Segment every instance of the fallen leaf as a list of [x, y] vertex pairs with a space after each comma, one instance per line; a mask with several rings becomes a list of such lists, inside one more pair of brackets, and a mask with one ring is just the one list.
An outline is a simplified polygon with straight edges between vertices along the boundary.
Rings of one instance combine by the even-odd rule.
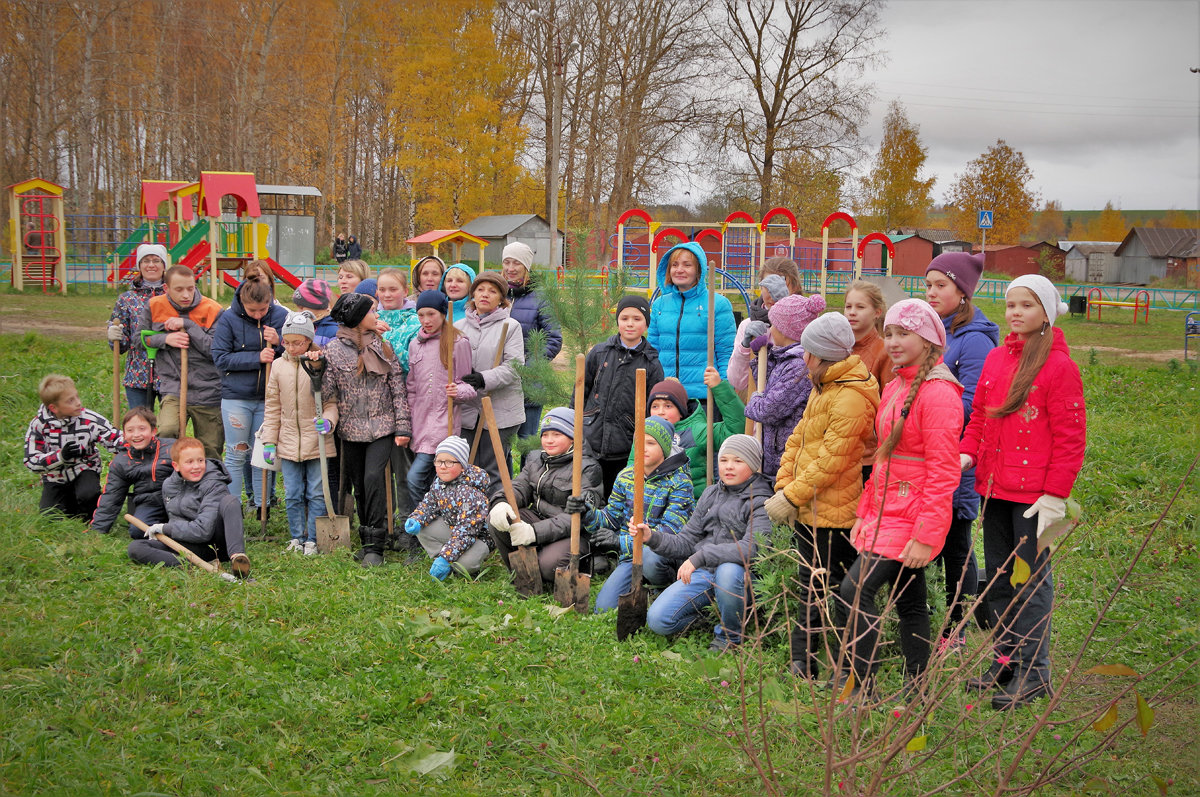
[[1168, 794], [1168, 783], [1162, 779], [1154, 775], [1150, 775], [1157, 788], [1159, 793], [1163, 797]]
[[1127, 665], [1121, 664], [1114, 664], [1112, 665], [1097, 665], [1085, 671], [1085, 674], [1094, 674], [1108, 676], [1130, 676], [1135, 677], [1139, 674]]
[[115, 738], [117, 734], [111, 730], [107, 729], [101, 729], [98, 731], [102, 734], [111, 738]]
[[1137, 706], [1137, 722], [1143, 736], [1146, 736], [1154, 721], [1155, 713], [1141, 695], [1135, 691]]
[[912, 738], [906, 745], [906, 751], [911, 752], [917, 752], [925, 749], [927, 742], [927, 735], [923, 735]]
[[1029, 580], [1031, 573], [1028, 563], [1019, 556], [1014, 556], [1013, 570], [1010, 576], [1010, 585], [1015, 588]]
[[425, 693], [422, 697], [415, 699], [412, 704], [414, 706], [418, 706], [423, 705], [427, 703], [431, 700], [433, 695], [431, 691]]
[[1093, 729], [1101, 733], [1105, 732], [1115, 724], [1118, 718], [1118, 710], [1115, 701], [1100, 719], [1092, 724]]
[[561, 617], [569, 612], [573, 610], [573, 606], [564, 607], [560, 606], [546, 606], [546, 612], [556, 619]]
[[682, 660], [682, 655], [676, 652], [669, 650], [665, 650], [660, 654], [661, 658], [677, 662]]
[[852, 670], [848, 672], [847, 679], [838, 697], [838, 701], [844, 701], [848, 699], [853, 691], [855, 684], [854, 672]]

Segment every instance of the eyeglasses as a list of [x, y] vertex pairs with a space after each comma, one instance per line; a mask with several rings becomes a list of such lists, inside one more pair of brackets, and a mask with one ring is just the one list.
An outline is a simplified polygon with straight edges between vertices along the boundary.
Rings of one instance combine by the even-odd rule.
[[445, 460], [434, 460], [434, 467], [445, 468], [452, 467], [460, 464], [457, 460], [453, 459]]

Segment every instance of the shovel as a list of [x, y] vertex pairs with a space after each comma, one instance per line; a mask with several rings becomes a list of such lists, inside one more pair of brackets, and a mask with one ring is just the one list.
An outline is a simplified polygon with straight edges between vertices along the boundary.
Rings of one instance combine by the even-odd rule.
[[[642, 536], [639, 532], [633, 544], [631, 583], [629, 592], [618, 596], [617, 638], [620, 642], [640, 630], [646, 624], [648, 597], [643, 583]], [[632, 523], [635, 527], [644, 521], [644, 467], [646, 388], [646, 369], [638, 369], [636, 373], [634, 452], [634, 487]]]
[[[260, 537], [265, 540], [267, 536], [268, 508], [270, 500], [268, 493], [268, 480], [269, 472], [264, 468], [262, 471], [261, 500], [259, 509], [260, 519]], [[269, 383], [272, 365], [269, 361], [266, 365], [265, 378], [264, 383]]]
[[[235, 582], [239, 580], [231, 573], [225, 572], [215, 565], [203, 559], [165, 534], [156, 534], [153, 539], [166, 545], [177, 553], [184, 555], [187, 560], [194, 565], [206, 571], [217, 575], [223, 580]], [[141, 520], [130, 514], [124, 514], [126, 521], [143, 532], [147, 531], [149, 527]]]
[[186, 436], [187, 416], [187, 390], [188, 368], [188, 348], [180, 348], [180, 380], [179, 403], [179, 432], [178, 436], [181, 438]]
[[[323, 554], [327, 554], [340, 547], [351, 547], [351, 535], [349, 517], [335, 514], [335, 509], [329, 489], [328, 464], [325, 435], [318, 434], [318, 440], [321, 469], [323, 494], [327, 515], [315, 518], [318, 551]], [[304, 357], [300, 364], [311, 379], [317, 414], [323, 411], [322, 387], [322, 379], [326, 366], [324, 359], [314, 361]]]
[[[581, 516], [574, 513], [571, 517], [570, 557], [567, 568], [558, 567], [555, 572], [554, 595], [560, 606], [567, 608], [573, 606], [580, 614], [587, 614], [590, 591], [590, 574], [580, 574], [579, 564], [581, 541]], [[576, 362], [574, 408], [574, 441], [572, 467], [572, 495], [580, 495], [582, 490], [582, 451], [584, 443], [582, 423], [584, 402], [585, 356], [578, 353]]]
[[[453, 404], [455, 399], [447, 395], [447, 437], [453, 436], [454, 432]], [[448, 385], [452, 385], [455, 381], [454, 376], [455, 371], [454, 364], [454, 346], [450, 346], [449, 350], [448, 377]], [[450, 303], [448, 309], [447, 323], [453, 330], [453, 303]], [[446, 331], [442, 334], [448, 334]]]
[[113, 343], [113, 350], [112, 400], [112, 421], [114, 425], [120, 425], [120, 398], [119, 394], [120, 382], [120, 343]]
[[[516, 591], [523, 596], [542, 594], [543, 588], [537, 552], [535, 546], [515, 546], [508, 558]], [[515, 512], [518, 507], [510, 476], [503, 454], [502, 444], [494, 416], [490, 397], [484, 395], [481, 401], [481, 418], [486, 424], [497, 463], [503, 488], [505, 499]]]
[[[707, 337], [706, 368], [710, 369], [715, 367], [715, 268], [709, 267], [707, 277]], [[711, 486], [713, 482], [714, 442], [713, 438], [714, 430], [713, 420], [715, 407], [712, 388], [706, 386], [706, 470], [705, 474], [706, 486]]]

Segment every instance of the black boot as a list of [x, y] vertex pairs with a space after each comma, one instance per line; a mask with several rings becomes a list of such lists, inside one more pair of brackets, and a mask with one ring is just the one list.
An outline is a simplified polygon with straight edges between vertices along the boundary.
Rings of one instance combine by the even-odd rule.
[[401, 532], [399, 536], [399, 546], [397, 550], [405, 554], [405, 564], [409, 565], [413, 565], [424, 562], [427, 558], [426, 554], [418, 538], [414, 535], [409, 534], [405, 532]]
[[1003, 665], [994, 661], [985, 672], [979, 676], [967, 679], [964, 685], [966, 691], [985, 691], [1004, 686], [1012, 680], [1013, 670], [1007, 665]]
[[362, 566], [367, 567], [375, 567], [384, 565], [383, 554], [387, 536], [386, 528], [363, 526], [358, 529], [362, 543], [362, 548], [358, 557]]
[[1003, 711], [1028, 704], [1043, 697], [1048, 697], [1051, 692], [1050, 684], [1047, 676], [1040, 672], [1026, 670], [1012, 671], [1010, 678], [1001, 691], [993, 695], [991, 702], [993, 709]]

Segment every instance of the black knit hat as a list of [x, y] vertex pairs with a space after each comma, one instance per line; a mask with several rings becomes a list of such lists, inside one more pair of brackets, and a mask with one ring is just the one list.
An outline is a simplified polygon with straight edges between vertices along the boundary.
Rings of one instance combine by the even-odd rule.
[[329, 316], [337, 323], [348, 328], [356, 328], [374, 307], [374, 300], [366, 294], [352, 293], [347, 293], [341, 295], [334, 304]]
[[651, 310], [649, 302], [642, 296], [633, 294], [629, 294], [622, 297], [618, 302], [615, 315], [619, 318], [623, 310], [629, 308], [634, 308], [642, 312], [646, 320], [647, 324], [649, 324]]

